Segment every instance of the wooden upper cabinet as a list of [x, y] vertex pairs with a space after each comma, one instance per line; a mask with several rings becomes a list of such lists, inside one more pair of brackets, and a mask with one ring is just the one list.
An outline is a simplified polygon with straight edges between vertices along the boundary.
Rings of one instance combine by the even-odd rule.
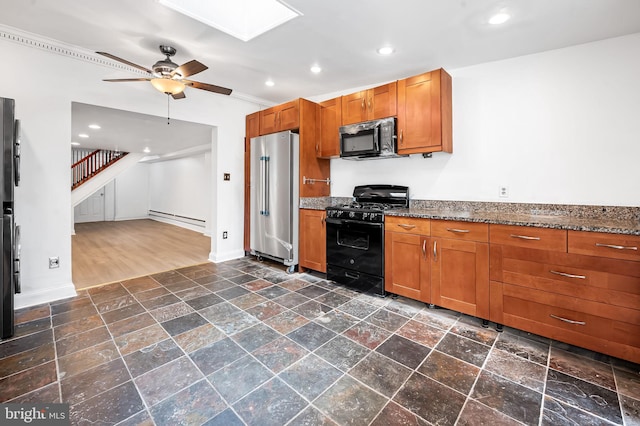
[[342, 110], [342, 100], [340, 96], [320, 103], [320, 136], [319, 141], [316, 146], [316, 156], [322, 158], [332, 158], [339, 157], [340, 151], [339, 128], [341, 124]]
[[361, 91], [348, 95], [342, 96], [342, 125], [352, 124], [377, 119], [396, 116], [397, 112], [397, 82], [393, 82], [375, 88]]
[[398, 154], [426, 153], [441, 151], [452, 153], [452, 89], [451, 76], [441, 69], [397, 81], [397, 118]]
[[298, 99], [260, 111], [259, 130], [260, 135], [263, 135], [277, 132], [287, 130], [297, 129], [300, 124], [299, 99]]

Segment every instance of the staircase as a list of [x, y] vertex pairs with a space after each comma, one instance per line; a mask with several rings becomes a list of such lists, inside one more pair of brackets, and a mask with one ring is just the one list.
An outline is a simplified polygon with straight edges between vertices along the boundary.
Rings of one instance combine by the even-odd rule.
[[129, 153], [124, 152], [98, 149], [98, 150], [73, 149], [72, 152], [74, 162], [71, 167], [71, 189], [74, 190], [94, 177], [99, 173], [119, 160]]
[[[146, 155], [143, 153], [120, 153], [109, 161], [109, 155], [105, 154], [102, 158], [97, 152], [94, 156], [94, 153], [102, 150], [72, 149], [72, 153], [71, 200], [72, 207], [74, 207], [89, 197], [95, 192], [114, 179], [121, 173], [134, 166]], [[93, 160], [88, 158], [92, 156]]]

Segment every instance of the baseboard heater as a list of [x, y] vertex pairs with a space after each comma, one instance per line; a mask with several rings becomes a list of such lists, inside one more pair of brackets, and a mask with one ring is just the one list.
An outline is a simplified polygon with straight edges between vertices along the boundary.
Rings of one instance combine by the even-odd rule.
[[198, 219], [180, 215], [153, 210], [149, 210], [149, 216], [154, 216], [160, 218], [169, 219], [197, 226], [204, 228], [206, 227], [206, 220]]

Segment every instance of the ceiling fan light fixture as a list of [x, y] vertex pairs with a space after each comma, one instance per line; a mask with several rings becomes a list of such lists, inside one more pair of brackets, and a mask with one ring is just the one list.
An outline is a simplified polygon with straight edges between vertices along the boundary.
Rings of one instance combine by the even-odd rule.
[[155, 78], [151, 80], [151, 84], [159, 91], [166, 94], [174, 95], [183, 92], [185, 88], [185, 86], [182, 82], [168, 78]]

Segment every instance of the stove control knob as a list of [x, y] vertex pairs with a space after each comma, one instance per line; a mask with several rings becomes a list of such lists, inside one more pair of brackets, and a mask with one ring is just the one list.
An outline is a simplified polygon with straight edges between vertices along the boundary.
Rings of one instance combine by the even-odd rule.
[[353, 265], [355, 263], [354, 259], [350, 259], [349, 262], [349, 263]]
[[355, 212], [349, 212], [349, 216], [350, 218], [354, 218], [355, 216]]

